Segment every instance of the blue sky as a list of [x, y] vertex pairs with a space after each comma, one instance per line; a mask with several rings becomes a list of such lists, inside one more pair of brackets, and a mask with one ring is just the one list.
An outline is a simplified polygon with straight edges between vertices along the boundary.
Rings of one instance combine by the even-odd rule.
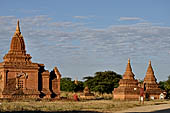
[[97, 71], [112, 70], [120, 74], [124, 73], [128, 58], [130, 58], [134, 74], [137, 79], [143, 79], [146, 72], [149, 60], [151, 59], [155, 74], [158, 80], [166, 80], [170, 72], [170, 17], [169, 13], [170, 9], [170, 0], [90, 0], [35, 0], [19, 0], [15, 1], [11, 0], [0, 0], [0, 61], [3, 62], [3, 57], [8, 51], [11, 39], [15, 31], [17, 19], [20, 19], [21, 31], [24, 37], [26, 45], [27, 53], [31, 54], [33, 62], [44, 63], [47, 69], [52, 70], [54, 66], [58, 67], [63, 77], [72, 77], [73, 79], [77, 78], [80, 80], [85, 76], [93, 75]]

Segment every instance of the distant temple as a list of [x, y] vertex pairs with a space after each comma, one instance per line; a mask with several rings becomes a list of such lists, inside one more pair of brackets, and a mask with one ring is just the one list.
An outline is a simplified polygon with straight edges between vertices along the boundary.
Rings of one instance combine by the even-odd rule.
[[44, 64], [32, 63], [30, 54], [26, 54], [24, 39], [20, 31], [19, 21], [18, 19], [16, 30], [12, 38], [10, 49], [7, 54], [3, 57], [4, 61], [0, 63], [0, 98], [51, 98], [59, 98], [60, 96], [60, 81], [61, 75], [56, 67], [54, 69], [51, 73], [47, 70], [44, 69]]
[[138, 100], [139, 98], [139, 94], [138, 79], [137, 81], [134, 77], [135, 75], [133, 74], [130, 62], [130, 59], [128, 59], [128, 62], [125, 73], [123, 75], [123, 79], [120, 79], [119, 83], [119, 87], [114, 89], [113, 94], [114, 99], [123, 100]]
[[120, 79], [119, 83], [119, 87], [114, 89], [113, 94], [113, 98], [119, 100], [139, 100], [140, 92], [140, 88], [143, 88], [144, 92], [144, 98], [153, 99], [160, 99], [160, 95], [161, 95], [163, 91], [159, 88], [155, 78], [153, 69], [151, 65], [151, 61], [149, 61], [149, 65], [147, 70], [146, 75], [142, 84], [139, 83], [138, 80], [134, 79], [134, 75], [131, 68], [130, 61], [128, 58], [128, 63], [126, 69], [126, 70], [123, 76], [123, 79]]
[[145, 78], [144, 77], [143, 87], [146, 94], [146, 98], [151, 99], [159, 99], [160, 97], [160, 93], [161, 95], [162, 91], [159, 87], [158, 89], [158, 84], [157, 84], [153, 69], [151, 63], [151, 61], [149, 61], [149, 65], [147, 70]]

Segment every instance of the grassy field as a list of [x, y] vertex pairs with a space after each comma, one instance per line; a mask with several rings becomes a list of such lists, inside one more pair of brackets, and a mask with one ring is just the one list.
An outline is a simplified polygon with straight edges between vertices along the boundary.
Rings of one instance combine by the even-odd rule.
[[[4, 112], [9, 111], [9, 112], [22, 111], [35, 111], [52, 112], [56, 112], [77, 111], [81, 112], [85, 111], [98, 112], [111, 112], [123, 110], [129, 108], [135, 107], [137, 106], [141, 106], [138, 101], [123, 101], [105, 100], [95, 100], [77, 101], [79, 102], [65, 100], [47, 101], [40, 101], [30, 100], [32, 101], [27, 100], [23, 101], [14, 101], [16, 102], [1, 101], [0, 106], [0, 112]], [[156, 101], [145, 101], [145, 104], [143, 105], [153, 105], [157, 104], [170, 103], [170, 101], [166, 101], [158, 100]]]

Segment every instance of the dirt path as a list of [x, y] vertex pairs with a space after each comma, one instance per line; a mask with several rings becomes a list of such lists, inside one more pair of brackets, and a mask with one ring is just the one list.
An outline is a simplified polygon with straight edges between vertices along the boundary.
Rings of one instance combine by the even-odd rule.
[[150, 105], [137, 107], [131, 108], [121, 111], [120, 111], [116, 113], [121, 113], [134, 112], [153, 112], [158, 113], [155, 111], [157, 111], [162, 110], [162, 111], [160, 111], [160, 113], [163, 112], [166, 112], [166, 111], [164, 111], [163, 110], [168, 109], [169, 109], [169, 110], [167, 110], [167, 112], [168, 113], [169, 113], [170, 110], [170, 109], [170, 105], [168, 102], [168, 104], [154, 105]]

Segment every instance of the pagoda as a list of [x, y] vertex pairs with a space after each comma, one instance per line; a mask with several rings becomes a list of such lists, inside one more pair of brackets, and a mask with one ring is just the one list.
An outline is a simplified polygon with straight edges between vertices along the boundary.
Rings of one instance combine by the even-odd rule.
[[3, 62], [0, 63], [0, 98], [41, 98], [39, 97], [46, 98], [51, 98], [53, 94], [57, 98], [59, 97], [60, 89], [60, 80], [61, 76], [56, 68], [54, 69], [56, 73], [53, 74], [53, 78], [50, 77], [52, 76], [49, 71], [44, 69], [44, 64], [34, 63], [31, 60], [31, 55], [26, 53], [25, 44], [24, 39], [21, 33], [19, 23], [19, 19], [17, 22], [16, 30], [12, 38], [10, 46], [10, 50], [8, 52], [3, 58]]
[[152, 69], [151, 61], [149, 61], [149, 65], [147, 70], [146, 75], [144, 79], [143, 85], [145, 93], [145, 98], [152, 99], [159, 99], [160, 98], [160, 94], [163, 92], [158, 86], [157, 81], [156, 83], [157, 80], [154, 74], [153, 67]]
[[128, 62], [125, 73], [123, 75], [123, 79], [120, 79], [119, 83], [119, 87], [114, 89], [113, 94], [113, 98], [119, 100], [138, 100], [139, 98], [140, 88], [138, 86], [138, 79], [137, 81], [134, 77], [135, 75], [133, 74], [130, 62], [130, 59], [128, 59]]

